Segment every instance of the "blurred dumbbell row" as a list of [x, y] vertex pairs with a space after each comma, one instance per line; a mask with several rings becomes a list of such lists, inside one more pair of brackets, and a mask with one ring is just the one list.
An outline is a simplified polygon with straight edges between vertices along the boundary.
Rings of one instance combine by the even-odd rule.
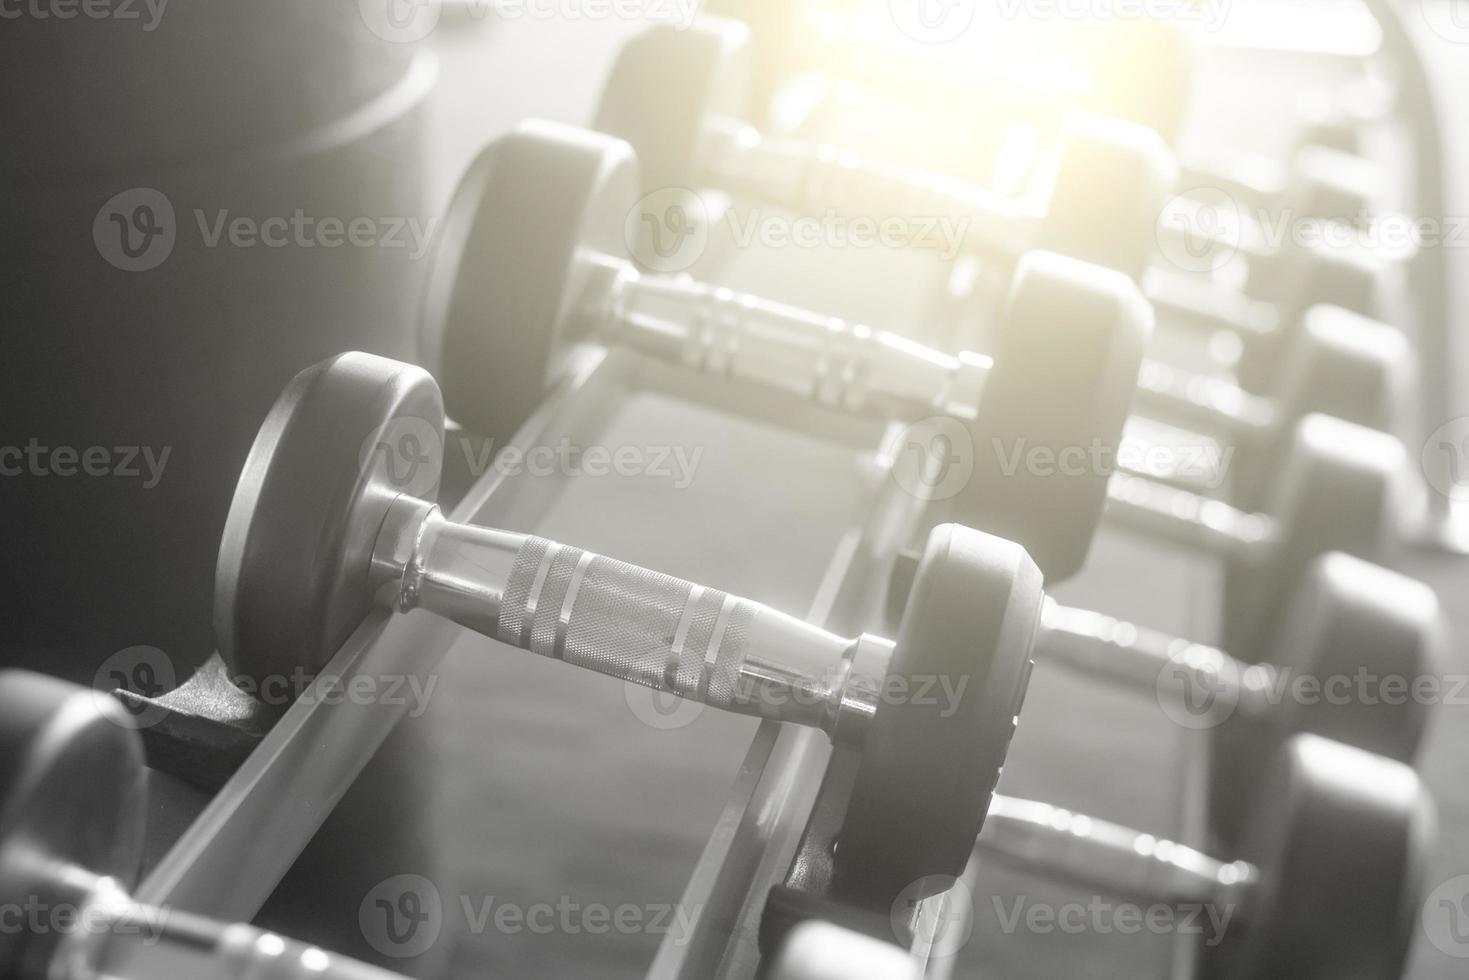
[[[725, 710], [821, 729], [835, 748], [798, 853], [760, 913], [765, 975], [778, 978], [918, 976], [934, 950], [937, 913], [972, 861], [998, 863], [1127, 897], [1238, 910], [1234, 930], [1202, 955], [1198, 970], [1213, 977], [1399, 976], [1409, 943], [1433, 804], [1413, 769], [1428, 709], [1411, 699], [1298, 702], [1273, 696], [1282, 677], [1431, 677], [1442, 640], [1438, 602], [1429, 588], [1390, 569], [1418, 502], [1397, 416], [1416, 378], [1412, 344], [1381, 316], [1373, 267], [1351, 255], [1170, 223], [1222, 184], [1320, 220], [1350, 219], [1373, 204], [1349, 124], [1318, 119], [1274, 181], [1180, 165], [1171, 146], [1188, 106], [1106, 89], [1085, 109], [1056, 110], [1055, 143], [1036, 149], [1021, 198], [972, 175], [921, 170], [865, 148], [875, 123], [842, 150], [840, 112], [819, 113], [775, 135], [753, 129], [747, 27], [708, 15], [687, 29], [655, 28], [631, 40], [616, 62], [591, 129], [530, 120], [490, 144], [464, 174], [443, 227], [420, 324], [424, 368], [352, 352], [306, 368], [280, 397], [246, 462], [222, 539], [215, 600], [217, 644], [232, 677], [253, 679], [323, 669], [367, 615], [425, 610], [501, 643]], [[507, 437], [534, 415], [579, 350], [620, 350], [700, 375], [751, 403], [790, 397], [889, 425], [881, 457], [892, 479], [867, 632], [843, 637], [750, 600], [523, 532], [451, 522], [436, 505], [446, 418], [479, 436]], [[44, 894], [92, 914], [99, 927], [55, 942], [0, 939], [0, 971], [17, 977], [388, 976], [273, 934], [181, 916], [146, 934], [151, 909], [134, 899], [145, 781], [141, 743], [115, 705], [23, 673], [0, 675], [8, 769], [0, 799], [0, 884], [7, 895]], [[1196, 847], [995, 790], [1035, 661], [1143, 693], [1210, 730], [1209, 840]], [[751, 200], [805, 214], [948, 215], [963, 229], [961, 259], [983, 270], [951, 305], [953, 322], [877, 327], [738, 290], [693, 275], [662, 235], [710, 234], [710, 217]], [[1045, 590], [1084, 572], [1095, 534], [1104, 524], [1219, 560], [1225, 570], [1222, 636], [1190, 640], [1055, 601]], [[1123, 441], [1150, 419], [1229, 447], [1236, 467], [1216, 492], [1176, 472], [1128, 465]], [[1101, 49], [1119, 65], [1147, 51], [1151, 64], [1187, 65], [1175, 35], [1142, 26]], [[935, 675], [966, 693], [946, 710], [881, 693]], [[1231, 284], [1219, 254], [1242, 255], [1247, 273]], [[1050, 466], [1015, 465], [1014, 446], [1044, 453]], [[438, 438], [408, 447], [404, 427], [426, 425]], [[840, 93], [874, 115], [891, 99]]]

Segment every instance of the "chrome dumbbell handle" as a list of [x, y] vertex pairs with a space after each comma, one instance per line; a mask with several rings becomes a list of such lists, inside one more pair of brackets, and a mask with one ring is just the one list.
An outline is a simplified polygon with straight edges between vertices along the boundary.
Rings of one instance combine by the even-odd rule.
[[1036, 657], [1115, 684], [1140, 691], [1170, 692], [1179, 698], [1205, 691], [1218, 696], [1208, 703], [1225, 707], [1243, 717], [1263, 717], [1271, 709], [1266, 693], [1276, 671], [1268, 664], [1243, 664], [1222, 650], [1118, 619], [1094, 611], [1064, 606], [1047, 598], [1035, 649]]
[[710, 373], [764, 384], [832, 405], [908, 417], [928, 412], [973, 413], [993, 361], [978, 354], [949, 355], [893, 334], [836, 317], [822, 315], [684, 277], [642, 276], [628, 263], [607, 259], [602, 274], [611, 300], [601, 310], [602, 328], [630, 347]]
[[448, 522], [433, 504], [405, 496], [393, 503], [373, 551], [371, 580], [377, 602], [399, 611], [428, 610], [508, 645], [721, 709], [818, 727], [835, 739], [859, 741], [875, 711], [893, 649], [892, 642], [871, 635], [843, 638], [750, 600], [534, 536]]
[[1111, 522], [1187, 548], [1204, 551], [1246, 565], [1263, 565], [1272, 558], [1278, 535], [1276, 523], [1268, 515], [1247, 513], [1218, 500], [1131, 475], [1117, 474], [1110, 481], [1105, 515]]
[[1153, 307], [1160, 324], [1186, 328], [1198, 333], [1230, 332], [1245, 337], [1264, 337], [1280, 329], [1280, 311], [1274, 304], [1252, 298], [1232, 288], [1209, 285], [1199, 277], [1155, 267], [1148, 271], [1143, 284], [1144, 293]]
[[1031, 873], [1083, 887], [1104, 890], [1107, 894], [1175, 905], [1204, 905], [1242, 910], [1249, 906], [1248, 894], [1260, 879], [1259, 869], [1245, 862], [1222, 862], [1192, 848], [1122, 826], [1038, 802], [995, 795], [977, 845], [979, 852]]
[[404, 980], [403, 976], [244, 924], [221, 923], [204, 917], [136, 903], [113, 879], [99, 878], [88, 890], [88, 898], [78, 906], [78, 926], [57, 949], [46, 980]]
[[1134, 404], [1142, 415], [1156, 414], [1190, 427], [1213, 432], [1254, 447], [1265, 443], [1280, 430], [1280, 419], [1275, 403], [1269, 399], [1252, 393], [1224, 379], [1185, 370], [1152, 360], [1145, 360], [1140, 370]]
[[1011, 259], [1035, 242], [1043, 216], [998, 193], [976, 184], [915, 169], [882, 167], [836, 146], [809, 140], [768, 136], [737, 120], [719, 117], [708, 124], [699, 182], [726, 189], [739, 196], [766, 201], [799, 213], [816, 214], [834, 211], [846, 214], [889, 215], [940, 218], [957, 223], [966, 253]]

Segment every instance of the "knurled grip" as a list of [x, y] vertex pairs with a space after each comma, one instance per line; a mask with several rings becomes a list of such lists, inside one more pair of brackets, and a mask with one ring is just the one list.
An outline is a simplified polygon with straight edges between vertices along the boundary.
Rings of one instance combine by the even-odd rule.
[[501, 601], [496, 637], [501, 641], [523, 649], [720, 708], [733, 707], [742, 664], [749, 650], [749, 626], [759, 607], [750, 601], [643, 568], [538, 537], [528, 537], [516, 555]]

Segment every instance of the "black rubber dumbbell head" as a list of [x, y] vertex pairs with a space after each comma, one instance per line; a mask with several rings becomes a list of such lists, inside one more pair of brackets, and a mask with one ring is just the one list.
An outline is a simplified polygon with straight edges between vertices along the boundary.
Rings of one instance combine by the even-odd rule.
[[390, 503], [402, 494], [434, 499], [443, 462], [443, 408], [437, 384], [423, 369], [373, 355], [352, 351], [301, 371], [283, 391], [260, 429], [238, 483], [222, 535], [216, 577], [214, 624], [219, 651], [232, 671], [257, 681], [315, 673], [325, 665], [372, 608], [368, 577], [370, 554]]
[[1031, 670], [1030, 652], [1039, 621], [1043, 593], [1040, 571], [1018, 545], [957, 525], [941, 525], [930, 534], [899, 629], [887, 685], [864, 741], [862, 760], [838, 839], [833, 895], [867, 908], [888, 909], [901, 892], [921, 898], [921, 881], [961, 875], [982, 825], [1010, 743]]
[[456, 190], [441, 229], [427, 288], [421, 331], [422, 360], [442, 383], [450, 417], [473, 432], [507, 440], [543, 400], [547, 384], [575, 339], [567, 331], [599, 255], [626, 256], [624, 225], [638, 197], [637, 167], [629, 145], [619, 140], [551, 122], [529, 121], [489, 145], [471, 165]]

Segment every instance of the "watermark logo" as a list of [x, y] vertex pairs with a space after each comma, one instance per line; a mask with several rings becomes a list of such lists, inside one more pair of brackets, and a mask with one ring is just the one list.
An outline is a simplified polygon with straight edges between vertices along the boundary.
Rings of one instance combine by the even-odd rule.
[[[891, 918], [894, 936], [921, 956], [937, 960], [952, 957], [968, 944], [974, 929], [974, 904], [972, 891], [963, 881], [947, 875], [931, 875], [914, 882], [901, 891], [891, 907]], [[906, 940], [911, 930], [911, 944]]]
[[1040, 22], [1066, 21], [1079, 23], [1103, 20], [1172, 22], [1202, 29], [1213, 34], [1225, 27], [1234, 0], [996, 0], [996, 13], [1004, 20], [1025, 19]]
[[975, 457], [973, 442], [968, 428], [955, 418], [948, 416], [933, 416], [913, 423], [902, 430], [892, 450], [891, 476], [900, 488], [918, 500], [931, 501], [947, 500], [961, 493], [970, 483], [973, 476]]
[[359, 0], [359, 12], [364, 23], [373, 34], [391, 43], [414, 43], [424, 40], [438, 26], [443, 10], [443, 0]]
[[137, 272], [148, 271], [160, 265], [172, 254], [177, 238], [177, 222], [172, 204], [163, 193], [153, 188], [137, 187], [119, 192], [101, 206], [94, 219], [92, 233], [95, 246], [104, 260], [122, 271]]
[[444, 453], [443, 440], [438, 426], [425, 419], [409, 416], [400, 416], [392, 419], [369, 435], [362, 445], [359, 455], [359, 462], [363, 472], [370, 472], [382, 482], [404, 494], [424, 498], [431, 496], [439, 484]]
[[1222, 269], [1235, 259], [1240, 249], [1243, 234], [1242, 217], [1238, 204], [1227, 192], [1219, 188], [1205, 187], [1174, 196], [1163, 207], [1155, 225], [1155, 239], [1163, 256], [1177, 268], [1193, 273], [1211, 273]]
[[1422, 909], [1422, 926], [1428, 940], [1437, 950], [1450, 957], [1458, 959], [1469, 958], [1469, 875], [1460, 875], [1441, 884], [1428, 895]]
[[0, 0], [0, 20], [32, 19], [39, 21], [69, 21], [79, 18], [94, 21], [138, 22], [145, 33], [151, 33], [159, 26], [170, 0]]
[[[288, 214], [260, 216], [233, 214], [226, 208], [210, 213], [196, 207], [191, 213], [200, 244], [207, 249], [226, 247], [238, 249], [362, 249], [403, 250], [415, 261], [428, 254], [437, 219], [399, 216], [357, 216], [348, 218], [312, 215], [300, 207]], [[127, 272], [144, 272], [158, 267], [170, 257], [179, 239], [180, 229], [172, 202], [159, 190], [139, 187], [119, 192], [102, 205], [94, 218], [92, 231], [95, 248], [110, 265]]]
[[690, 725], [702, 715], [706, 705], [698, 701], [684, 698], [676, 694], [628, 681], [624, 685], [624, 699], [629, 709], [640, 722], [655, 730], [670, 731], [682, 729]]
[[46, 446], [33, 436], [23, 445], [0, 445], [0, 477], [66, 478], [83, 477], [141, 480], [142, 489], [151, 490], [158, 486], [162, 479], [173, 447], [129, 446]]
[[[171, 658], [160, 648], [148, 645], [135, 645], [120, 650], [108, 657], [94, 673], [92, 686], [94, 695], [103, 711], [109, 710], [108, 703], [116, 703], [113, 691], [122, 690], [151, 699], [173, 690], [177, 683], [177, 673]], [[155, 704], [123, 705], [128, 716], [127, 727], [141, 729], [153, 727], [166, 717], [168, 710]]]
[[711, 218], [702, 197], [695, 191], [681, 187], [668, 187], [653, 191], [640, 198], [629, 212], [624, 223], [624, 239], [630, 253], [641, 266], [655, 272], [674, 273], [685, 271], [698, 262], [708, 248], [711, 230]]
[[1422, 471], [1429, 486], [1445, 497], [1457, 501], [1469, 500], [1469, 417], [1460, 417], [1451, 420], [1438, 427], [1426, 439], [1421, 452]]
[[1469, 0], [1419, 0], [1419, 5], [1423, 18], [1431, 30], [1441, 38], [1455, 44], [1469, 44]]
[[394, 958], [408, 958], [424, 954], [437, 942], [444, 925], [444, 909], [441, 895], [432, 881], [420, 875], [401, 874], [381, 882], [368, 892], [359, 906], [358, 921], [363, 936], [373, 949], [384, 956]]
[[975, 20], [977, 9], [976, 0], [888, 0], [890, 16], [900, 32], [918, 43], [936, 45], [949, 43], [959, 38], [970, 29]]
[[1233, 715], [1238, 705], [1241, 679], [1237, 662], [1217, 649], [1179, 641], [1181, 649], [1177, 650], [1159, 673], [1156, 680], [1156, 694], [1158, 703], [1165, 716], [1182, 728], [1193, 730], [1211, 729], [1222, 724]]
[[1092, 895], [1088, 900], [1059, 903], [1036, 901], [1025, 895], [1018, 895], [1008, 901], [1000, 895], [992, 895], [991, 900], [1001, 934], [1008, 935], [1023, 932], [1034, 935], [1122, 935], [1189, 936], [1200, 937], [1206, 947], [1216, 947], [1227, 938], [1236, 910], [1234, 906], [1191, 902], [1145, 905], [1115, 901]]
[[99, 939], [108, 936], [137, 936], [144, 947], [156, 946], [162, 939], [173, 909], [169, 906], [153, 906], [136, 903], [118, 893], [104, 895], [80, 905], [66, 902], [54, 903], [38, 895], [11, 896], [11, 900], [0, 904], [0, 937], [83, 936]]
[[477, 479], [492, 471], [502, 477], [601, 479], [607, 478], [638, 479], [680, 490], [688, 489], [696, 480], [705, 447], [664, 444], [631, 445], [577, 444], [564, 437], [554, 444], [517, 445], [512, 443], [497, 450], [493, 440], [461, 435], [450, 439], [451, 444], [457, 442], [466, 472]]

